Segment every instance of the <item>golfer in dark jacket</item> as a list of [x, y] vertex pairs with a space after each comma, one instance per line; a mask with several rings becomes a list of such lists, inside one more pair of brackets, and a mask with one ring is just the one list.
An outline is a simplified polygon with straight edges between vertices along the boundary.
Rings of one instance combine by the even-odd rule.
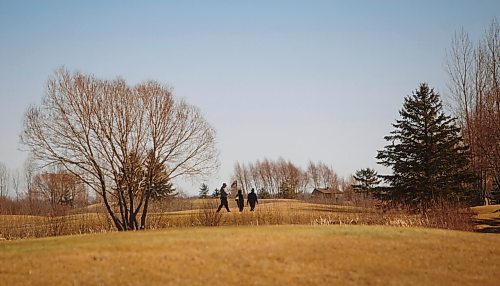
[[235, 201], [236, 200], [239, 211], [242, 212], [244, 207], [244, 198], [241, 190], [238, 190], [238, 192], [236, 196], [236, 197]]
[[228, 206], [228, 199], [227, 201], [228, 193], [225, 191], [226, 183], [223, 183], [223, 184], [220, 190], [220, 200], [221, 202], [217, 210], [218, 213], [224, 205], [225, 209], [226, 207], [227, 212], [230, 212], [230, 210]]
[[249, 203], [250, 207], [250, 211], [254, 211], [254, 209], [257, 202], [258, 205], [258, 199], [256, 193], [254, 192], [254, 188], [252, 188], [250, 193], [248, 194], [247, 199], [247, 206]]

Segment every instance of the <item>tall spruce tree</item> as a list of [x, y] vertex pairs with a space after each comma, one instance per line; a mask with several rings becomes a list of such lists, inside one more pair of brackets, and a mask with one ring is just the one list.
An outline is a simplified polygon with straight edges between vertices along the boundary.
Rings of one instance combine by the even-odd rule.
[[394, 204], [409, 207], [415, 211], [425, 211], [433, 204], [437, 202], [450, 201], [456, 202], [470, 199], [470, 194], [468, 186], [472, 179], [472, 175], [468, 170], [467, 147], [463, 144], [459, 129], [455, 123], [455, 119], [445, 115], [442, 109], [442, 103], [438, 94], [426, 84], [422, 83], [419, 88], [411, 95], [406, 97], [402, 109], [399, 113], [401, 117], [393, 124], [394, 130], [384, 139], [389, 142], [377, 155], [378, 163], [393, 169], [393, 174], [381, 176], [389, 185], [382, 194], [382, 199]]

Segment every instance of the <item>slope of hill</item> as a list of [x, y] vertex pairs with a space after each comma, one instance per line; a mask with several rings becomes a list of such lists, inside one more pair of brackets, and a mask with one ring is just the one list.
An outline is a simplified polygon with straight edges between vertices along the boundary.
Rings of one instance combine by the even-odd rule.
[[500, 270], [500, 236], [495, 235], [433, 229], [401, 228], [382, 226], [250, 226], [203, 228], [181, 228], [158, 231], [149, 231], [72, 236], [0, 242], [0, 279], [3, 285], [237, 285], [348, 285], [401, 285], [497, 285], [496, 273]]
[[476, 221], [476, 230], [480, 232], [493, 233], [500, 233], [500, 206], [498, 203], [497, 205], [479, 206], [471, 208], [476, 215], [475, 219]]

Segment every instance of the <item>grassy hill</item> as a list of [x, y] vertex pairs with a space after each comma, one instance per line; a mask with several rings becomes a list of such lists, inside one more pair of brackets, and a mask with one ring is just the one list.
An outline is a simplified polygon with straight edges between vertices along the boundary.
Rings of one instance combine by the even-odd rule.
[[475, 219], [476, 221], [476, 230], [480, 232], [495, 233], [500, 233], [500, 205], [496, 205], [482, 206], [473, 207], [472, 210], [476, 215]]
[[199, 227], [137, 232], [82, 235], [0, 242], [0, 279], [3, 285], [286, 285], [473, 285], [498, 285], [497, 275], [500, 270], [500, 239], [499, 235], [433, 229], [411, 228], [399, 228], [384, 226], [296, 226], [234, 226], [210, 228]]

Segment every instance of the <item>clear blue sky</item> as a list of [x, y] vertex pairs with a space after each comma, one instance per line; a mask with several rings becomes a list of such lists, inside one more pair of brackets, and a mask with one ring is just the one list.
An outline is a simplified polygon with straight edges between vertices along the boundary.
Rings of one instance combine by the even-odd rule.
[[[420, 82], [427, 82], [446, 98], [447, 76], [444, 67], [445, 52], [455, 31], [463, 27], [474, 39], [478, 39], [494, 17], [500, 18], [500, 1], [262, 1], [10, 1], [0, 0], [0, 161], [12, 169], [21, 167], [27, 155], [20, 151], [19, 138], [23, 114], [29, 104], [39, 104], [48, 76], [60, 66], [109, 79], [120, 76], [132, 84], [152, 79], [173, 87], [175, 95], [199, 107], [209, 122], [216, 128], [222, 164], [219, 174], [214, 175], [209, 185], [212, 189], [229, 180], [235, 161], [251, 162], [282, 157], [304, 167], [309, 160], [324, 161], [344, 177], [361, 168], [370, 167], [385, 171], [375, 164], [376, 151], [384, 146], [383, 136], [388, 134], [406, 95], [416, 88]], [[194, 194], [198, 190], [185, 190]]]

